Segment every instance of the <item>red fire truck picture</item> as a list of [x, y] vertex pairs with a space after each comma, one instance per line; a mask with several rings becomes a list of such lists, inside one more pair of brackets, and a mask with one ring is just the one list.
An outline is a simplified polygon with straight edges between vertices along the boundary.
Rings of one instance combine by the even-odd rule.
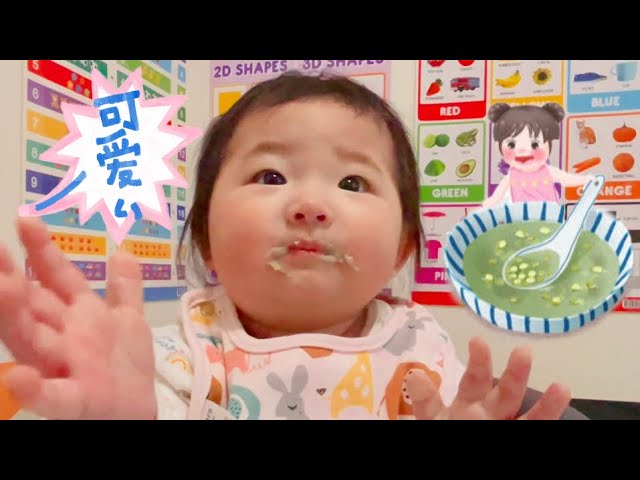
[[480, 86], [480, 81], [479, 77], [456, 77], [451, 80], [450, 86], [452, 90], [460, 92], [468, 90], [474, 90]]

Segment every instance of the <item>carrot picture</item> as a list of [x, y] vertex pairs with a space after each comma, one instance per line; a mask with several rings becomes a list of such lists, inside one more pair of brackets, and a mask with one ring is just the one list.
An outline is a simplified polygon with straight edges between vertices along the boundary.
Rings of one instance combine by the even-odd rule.
[[588, 159], [581, 162], [577, 163], [573, 167], [576, 173], [580, 173], [598, 165], [602, 162], [600, 157], [593, 157]]

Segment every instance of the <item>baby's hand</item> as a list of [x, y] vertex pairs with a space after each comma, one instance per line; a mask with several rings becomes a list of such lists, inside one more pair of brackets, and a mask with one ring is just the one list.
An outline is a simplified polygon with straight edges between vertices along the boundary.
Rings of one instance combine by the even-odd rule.
[[[447, 409], [443, 403], [436, 387], [424, 372], [418, 371], [407, 377], [406, 384], [416, 418], [423, 420], [431, 419], [472, 420], [493, 419], [498, 420], [515, 419], [520, 408], [527, 389], [527, 383], [531, 366], [531, 355], [526, 349], [518, 348], [513, 351], [503, 375], [494, 387], [493, 380], [490, 353], [488, 346], [482, 339], [472, 339], [469, 345], [469, 361], [466, 372], [461, 379], [457, 396]], [[555, 384], [550, 386], [531, 409], [519, 418], [533, 420], [555, 420], [560, 418], [571, 400], [569, 391], [561, 385]]]
[[106, 302], [92, 291], [81, 272], [68, 261], [51, 241], [45, 224], [38, 218], [20, 218], [18, 225], [19, 234], [40, 285], [31, 284], [25, 276], [13, 263], [5, 249], [0, 244], [0, 339], [12, 352], [18, 364], [5, 375], [4, 381], [22, 407], [46, 418], [63, 419], [153, 419], [156, 413], [154, 385], [154, 362], [150, 329], [145, 322], [143, 313], [141, 273], [135, 259], [122, 252], [109, 259]]

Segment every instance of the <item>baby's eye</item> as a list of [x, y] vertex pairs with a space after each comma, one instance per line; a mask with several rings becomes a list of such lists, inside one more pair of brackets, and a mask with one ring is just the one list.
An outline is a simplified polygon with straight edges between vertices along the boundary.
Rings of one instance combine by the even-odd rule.
[[510, 141], [507, 143], [507, 147], [510, 149], [515, 149], [516, 145], [515, 141]]
[[362, 177], [358, 176], [348, 176], [341, 180], [339, 184], [339, 188], [356, 192], [361, 192], [365, 191], [367, 187], [367, 183]]
[[274, 170], [265, 170], [260, 172], [253, 177], [252, 181], [260, 184], [271, 185], [278, 185], [287, 184], [286, 180], [283, 175], [278, 172]]
[[532, 141], [531, 146], [531, 148], [535, 150], [535, 149], [539, 148], [539, 143], [536, 141]]

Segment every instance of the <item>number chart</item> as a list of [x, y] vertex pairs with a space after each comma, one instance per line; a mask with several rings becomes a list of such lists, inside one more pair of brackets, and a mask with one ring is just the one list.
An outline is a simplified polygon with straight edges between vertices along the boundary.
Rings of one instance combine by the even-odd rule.
[[[24, 74], [23, 131], [22, 146], [23, 178], [22, 203], [36, 202], [55, 188], [65, 175], [68, 167], [41, 160], [41, 155], [68, 133], [61, 107], [63, 103], [91, 105], [92, 99], [91, 72], [96, 69], [118, 88], [134, 70], [141, 68], [144, 99], [187, 94], [186, 80], [187, 76], [186, 60], [29, 60], [25, 62]], [[178, 243], [186, 219], [187, 195], [185, 189], [164, 185], [164, 193], [172, 224], [171, 230], [145, 218], [137, 219], [120, 247], [111, 240], [102, 217], [96, 213], [85, 224], [80, 224], [78, 208], [71, 208], [41, 217], [49, 228], [51, 240], [84, 275], [90, 285], [98, 294], [105, 295], [108, 256], [120, 248], [133, 254], [139, 261], [143, 279], [145, 301], [176, 300], [186, 291], [184, 268], [177, 269]], [[172, 160], [175, 167], [186, 178], [188, 156], [186, 148], [179, 151]], [[185, 125], [188, 118], [187, 111], [183, 106], [169, 122], [173, 125]], [[25, 268], [29, 274], [31, 269], [27, 258]]]
[[[639, 218], [640, 190], [640, 60], [418, 60], [416, 67], [415, 117], [416, 121], [416, 150], [420, 179], [420, 202], [425, 242], [413, 286], [413, 301], [435, 305], [461, 305], [448, 280], [442, 253], [448, 231], [491, 196], [509, 174], [510, 166], [504, 159], [495, 126], [488, 118], [491, 107], [500, 103], [513, 107], [521, 105], [542, 106], [550, 102], [560, 105], [565, 113], [559, 123], [559, 138], [552, 140], [547, 163], [562, 174], [577, 175], [604, 175], [607, 181], [596, 201], [596, 207], [610, 211], [629, 229], [635, 253], [633, 269], [624, 298], [616, 307], [616, 311], [640, 311], [640, 222]], [[570, 213], [582, 194], [582, 187], [564, 186], [556, 181], [554, 186], [561, 203], [566, 204], [565, 216]]]

